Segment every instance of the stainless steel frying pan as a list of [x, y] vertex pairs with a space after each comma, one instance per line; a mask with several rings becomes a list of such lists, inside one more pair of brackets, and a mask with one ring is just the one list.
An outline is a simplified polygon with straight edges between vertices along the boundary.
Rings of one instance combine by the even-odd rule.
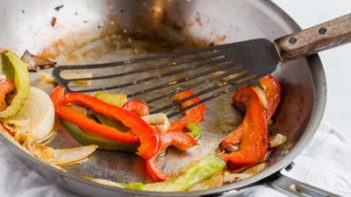
[[[191, 0], [184, 1], [140, 0], [78, 0], [74, 1], [64, 0], [59, 1], [21, 0], [1, 0], [0, 5], [0, 47], [9, 48], [20, 54], [26, 49], [36, 54], [41, 53], [47, 57], [56, 59], [60, 64], [109, 61], [122, 59], [143, 54], [147, 52], [160, 52], [164, 49], [173, 49], [212, 44], [226, 43], [262, 37], [272, 40], [300, 29], [292, 19], [273, 3], [263, 0], [237, 0], [233, 1]], [[143, 161], [132, 154], [117, 152], [99, 151], [86, 162], [69, 168], [64, 172], [49, 166], [27, 154], [3, 134], [0, 138], [11, 151], [26, 164], [48, 179], [72, 191], [85, 195], [147, 196], [184, 196], [223, 195], [230, 191], [244, 188], [262, 182], [275, 186], [290, 186], [291, 180], [280, 176], [279, 172], [290, 164], [309, 141], [317, 129], [323, 114], [326, 102], [326, 83], [323, 67], [317, 55], [295, 61], [279, 66], [275, 74], [283, 83], [283, 100], [271, 129], [274, 132], [284, 133], [289, 137], [285, 146], [273, 153], [267, 169], [251, 178], [221, 187], [202, 191], [181, 193], [159, 193], [134, 191], [100, 185], [81, 178], [83, 176], [90, 176], [124, 182], [137, 181], [150, 182], [145, 174]], [[229, 95], [208, 104], [207, 118], [203, 124], [203, 134], [199, 147], [187, 153], [172, 152], [160, 163], [166, 171], [180, 170], [192, 161], [211, 152], [216, 148], [218, 141], [226, 135], [241, 120], [237, 112], [230, 107]], [[74, 146], [78, 144], [63, 130], [59, 130], [51, 145], [57, 147]], [[33, 84], [49, 92], [52, 87], [39, 81], [34, 73], [31, 77]]]

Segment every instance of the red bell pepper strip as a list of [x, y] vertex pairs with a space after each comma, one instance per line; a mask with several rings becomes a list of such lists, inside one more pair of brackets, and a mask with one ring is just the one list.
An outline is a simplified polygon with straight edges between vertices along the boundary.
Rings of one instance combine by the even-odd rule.
[[[7, 104], [5, 99], [6, 95], [15, 90], [15, 86], [12, 80], [10, 80], [2, 79], [4, 80], [0, 80], [0, 111], [2, 111], [6, 109], [7, 108]], [[14, 135], [11, 131], [4, 126], [3, 123], [0, 123], [2, 129], [12, 136]]]
[[163, 181], [168, 179], [177, 175], [178, 174], [166, 174], [160, 171], [156, 165], [156, 161], [158, 156], [162, 151], [163, 150], [172, 145], [181, 150], [186, 150], [198, 144], [197, 143], [196, 141], [193, 137], [186, 133], [181, 131], [170, 131], [163, 134], [161, 134], [160, 139], [161, 143], [160, 144], [159, 153], [154, 156], [147, 160], [146, 159], [146, 164], [147, 170], [151, 178], [155, 181]]
[[142, 101], [137, 99], [133, 99], [126, 102], [123, 106], [123, 108], [129, 111], [131, 111], [135, 113], [140, 116], [144, 116], [149, 114], [149, 107], [146, 103]]
[[234, 151], [237, 147], [241, 140], [243, 131], [242, 125], [240, 123], [240, 125], [236, 127], [233, 131], [220, 142], [220, 145], [221, 149], [228, 151]]
[[10, 136], [14, 137], [14, 133], [12, 132], [7, 128], [6, 127], [5, 125], [4, 127], [4, 123], [0, 123], [0, 125], [1, 129], [8, 133]]
[[12, 80], [8, 80], [4, 79], [2, 80], [0, 80], [0, 111], [2, 111], [6, 109], [7, 108], [7, 104], [5, 99], [6, 95], [15, 90], [15, 86]]
[[64, 96], [65, 87], [57, 87], [51, 94], [51, 98], [54, 104], [56, 113], [61, 117], [68, 120], [73, 123], [83, 128], [90, 132], [94, 134], [100, 135], [117, 141], [132, 143], [137, 143], [139, 142], [138, 138], [134, 135], [130, 133], [122, 132], [114, 128], [101, 124], [100, 124], [84, 115], [66, 106], [60, 101]]
[[[132, 143], [138, 143], [140, 140], [140, 146], [137, 153], [145, 159], [151, 158], [153, 156], [158, 152], [159, 145], [159, 138], [156, 132], [148, 124], [135, 114], [122, 108], [108, 104], [92, 96], [78, 93], [71, 93], [64, 95], [64, 87], [58, 87], [52, 92], [51, 97], [54, 103], [56, 113], [63, 118], [90, 132], [118, 141]], [[108, 117], [112, 118], [121, 122], [130, 129], [130, 132], [123, 132], [111, 127], [98, 123], [92, 119], [73, 110], [64, 105], [75, 103], [87, 106], [95, 112], [102, 114]]]
[[263, 159], [268, 149], [268, 134], [267, 121], [265, 117], [264, 110], [259, 98], [255, 91], [250, 87], [244, 87], [234, 94], [233, 99], [236, 102], [243, 102], [246, 106], [246, 114], [244, 119], [240, 126], [242, 131], [241, 143], [238, 151], [235, 151], [229, 154], [225, 154], [222, 158], [228, 163], [231, 168], [236, 168], [256, 163]]
[[280, 102], [281, 98], [281, 86], [278, 80], [276, 79], [271, 75], [267, 75], [259, 80], [259, 83], [264, 90], [265, 95], [267, 100], [268, 107], [265, 111], [266, 121], [270, 120], [277, 108]]
[[153, 156], [157, 153], [158, 149], [159, 138], [156, 132], [152, 129], [150, 125], [148, 124], [137, 115], [129, 111], [119, 107], [110, 105], [92, 96], [76, 93], [71, 93], [64, 96], [62, 100], [62, 104], [76, 103], [87, 106], [95, 112], [99, 113], [119, 121], [123, 124], [130, 129], [130, 132], [138, 137], [140, 142], [140, 146], [137, 153], [145, 159], [147, 159]]
[[[206, 104], [201, 104], [199, 105], [194, 107], [186, 111], [184, 116], [180, 119], [173, 122], [171, 124], [169, 131], [183, 130], [186, 126], [188, 124], [192, 122], [194, 123], [198, 123], [202, 121], [205, 115], [206, 110], [205, 105]], [[191, 90], [186, 90], [177, 94], [173, 98], [174, 101], [179, 101], [188, 97], [194, 94], [193, 90], [189, 89]], [[181, 108], [184, 108], [200, 101], [200, 97], [195, 97], [181, 104]]]
[[[281, 96], [281, 87], [279, 81], [276, 79], [271, 75], [267, 75], [259, 80], [259, 83], [264, 90], [264, 91], [268, 106], [264, 113], [267, 121], [271, 119], [272, 116], [276, 110], [280, 102]], [[221, 147], [229, 147], [237, 145], [239, 143], [242, 136], [243, 129], [242, 128], [240, 124], [239, 126], [232, 131], [221, 143]]]

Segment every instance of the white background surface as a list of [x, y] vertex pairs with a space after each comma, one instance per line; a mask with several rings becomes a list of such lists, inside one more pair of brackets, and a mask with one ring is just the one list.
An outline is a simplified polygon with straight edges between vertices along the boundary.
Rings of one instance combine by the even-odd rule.
[[[351, 139], [351, 61], [351, 43], [343, 46], [319, 53], [326, 72], [328, 92], [327, 101], [327, 105], [323, 120], [325, 122], [327, 122], [340, 131], [349, 139]], [[285, 11], [303, 28], [311, 26], [325, 21], [351, 12], [351, 0], [272, 0]]]

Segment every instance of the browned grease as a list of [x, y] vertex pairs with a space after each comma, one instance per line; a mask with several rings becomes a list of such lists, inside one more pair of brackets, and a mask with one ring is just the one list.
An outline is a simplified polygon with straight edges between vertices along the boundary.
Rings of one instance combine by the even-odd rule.
[[[196, 38], [185, 32], [184, 33], [182, 28], [168, 21], [164, 21], [158, 30], [153, 30], [149, 32], [142, 32], [138, 27], [135, 31], [129, 32], [118, 25], [114, 20], [111, 20], [104, 25], [96, 27], [99, 31], [94, 30], [90, 32], [73, 32], [61, 38], [54, 41], [42, 50], [39, 56], [46, 59], [53, 60], [66, 64], [75, 63], [80, 63], [82, 59], [94, 59], [94, 60], [105, 59], [107, 54], [116, 54], [121, 53], [131, 55], [132, 57], [147, 54], [168, 52], [176, 50], [204, 47], [204, 46], [213, 45], [213, 43], [206, 40]], [[223, 40], [223, 38], [218, 40]]]

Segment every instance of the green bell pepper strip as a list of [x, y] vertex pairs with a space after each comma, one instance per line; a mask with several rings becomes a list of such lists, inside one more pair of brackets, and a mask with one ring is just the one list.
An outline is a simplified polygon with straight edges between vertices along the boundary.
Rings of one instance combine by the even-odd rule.
[[[105, 102], [115, 106], [122, 107], [127, 101], [127, 96], [123, 94], [110, 93], [102, 92], [97, 92], [93, 95], [97, 98]], [[114, 120], [101, 114], [97, 113], [93, 113], [94, 115], [98, 120], [100, 122], [105, 125], [116, 128], [123, 131], [126, 130], [121, 124]]]
[[99, 149], [112, 150], [116, 150], [130, 152], [136, 152], [139, 145], [140, 144], [135, 144], [119, 142], [112, 140], [96, 135], [90, 133], [80, 128], [76, 125], [66, 120], [62, 119], [61, 118], [61, 123], [62, 125], [69, 134], [75, 139], [82, 144], [86, 145], [97, 144]]
[[119, 94], [103, 92], [97, 92], [93, 95], [97, 98], [105, 102], [115, 106], [122, 107], [127, 101], [127, 96], [123, 94]]
[[188, 130], [187, 134], [188, 133], [190, 135], [197, 141], [200, 139], [201, 135], [201, 126], [200, 128], [199, 124], [191, 122], [192, 123], [188, 123], [186, 126], [186, 127]]
[[93, 114], [97, 119], [99, 122], [105, 125], [116, 128], [122, 131], [126, 131], [129, 130], [120, 123], [112, 119], [101, 114], [97, 113], [94, 112]]
[[146, 191], [169, 192], [176, 192], [187, 191], [196, 184], [209, 178], [216, 174], [221, 172], [225, 168], [226, 164], [223, 160], [218, 157], [213, 155], [209, 155], [189, 165], [179, 176], [175, 177], [163, 182], [151, 183], [152, 184], [133, 183], [125, 184], [125, 188], [129, 189]]
[[13, 80], [16, 88], [16, 96], [12, 99], [11, 103], [5, 110], [0, 112], [0, 120], [4, 120], [9, 119], [15, 117], [19, 113], [26, 101], [29, 95], [30, 87], [29, 75], [26, 64], [18, 57], [13, 53], [9, 51], [4, 51], [6, 52], [1, 53], [1, 59], [2, 71], [5, 75], [8, 80]]

